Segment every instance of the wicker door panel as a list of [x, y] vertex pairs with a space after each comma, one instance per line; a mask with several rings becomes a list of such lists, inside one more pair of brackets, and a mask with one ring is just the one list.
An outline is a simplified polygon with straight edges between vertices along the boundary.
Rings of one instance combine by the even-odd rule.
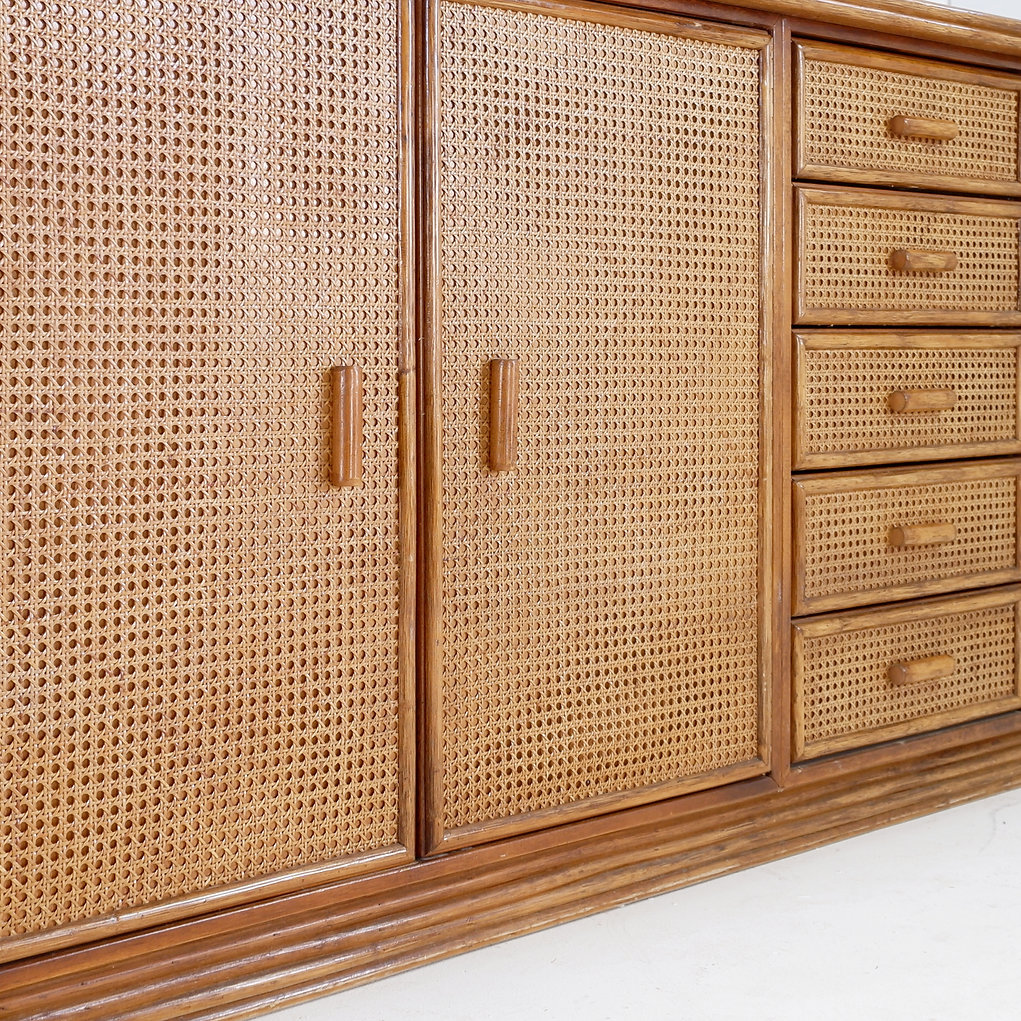
[[[0, 934], [11, 939], [199, 893], [209, 894], [308, 866], [364, 867], [368, 857], [399, 856], [404, 827], [399, 712], [398, 412], [400, 187], [397, 3], [354, 0], [328, 7], [296, 1], [285, 16], [265, 0], [168, 7], [131, 0], [62, 5], [59, 17], [36, 16], [34, 3], [8, 4], [0, 99], [5, 179], [0, 186], [0, 355], [6, 487], [2, 589], [4, 675], [0, 714]], [[362, 366], [364, 382], [364, 484], [343, 490], [328, 485], [329, 367], [347, 360]]]
[[[456, 844], [762, 771], [758, 664], [761, 37], [751, 32], [686, 29], [675, 20], [645, 18], [640, 29], [615, 12], [617, 24], [448, 2], [438, 7], [438, 271], [442, 289], [442, 664], [430, 679], [430, 718], [440, 734], [428, 772], [435, 823], [429, 844]], [[517, 459], [510, 471], [490, 471], [490, 359], [517, 359]]]

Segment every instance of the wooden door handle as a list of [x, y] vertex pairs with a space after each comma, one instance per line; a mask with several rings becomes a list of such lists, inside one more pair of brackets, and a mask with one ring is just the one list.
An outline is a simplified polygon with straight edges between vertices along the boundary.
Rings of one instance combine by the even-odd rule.
[[953, 121], [933, 118], [902, 116], [895, 116], [888, 121], [888, 128], [894, 136], [905, 138], [917, 138], [940, 141], [948, 141], [957, 137], [959, 133], [958, 125]]
[[363, 379], [361, 367], [354, 365], [335, 366], [331, 370], [331, 455], [330, 484], [337, 487], [360, 486], [363, 481]]
[[941, 544], [953, 541], [957, 538], [957, 529], [954, 523], [943, 523], [894, 526], [889, 529], [889, 545], [898, 548], [905, 548]]
[[922, 683], [943, 678], [952, 674], [956, 668], [956, 659], [948, 655], [937, 655], [909, 661], [899, 661], [891, 664], [888, 670], [888, 678], [891, 685], [898, 686]]
[[917, 390], [900, 390], [891, 392], [888, 396], [888, 405], [890, 410], [895, 413], [914, 413], [944, 411], [954, 408], [956, 404], [956, 392], [949, 389], [919, 389]]
[[955, 252], [896, 249], [890, 255], [890, 265], [893, 270], [899, 272], [950, 272], [958, 268], [959, 261]]
[[489, 366], [490, 372], [489, 386], [490, 414], [489, 465], [491, 471], [498, 472], [512, 470], [516, 465], [517, 451], [519, 385], [519, 363], [517, 358], [500, 358], [490, 360]]

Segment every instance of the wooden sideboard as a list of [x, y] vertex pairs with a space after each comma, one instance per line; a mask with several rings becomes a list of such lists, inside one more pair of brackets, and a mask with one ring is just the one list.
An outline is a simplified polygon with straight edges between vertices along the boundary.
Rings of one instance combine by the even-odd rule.
[[0, 783], [0, 1019], [236, 1019], [1021, 783], [1021, 124], [1021, 24], [902, 0], [753, 0], [740, 6], [661, 0], [627, 6], [542, 0], [348, 0], [335, 6], [267, 1], [45, 3], [10, 3], [0, 66], [0, 346], [6, 463]]

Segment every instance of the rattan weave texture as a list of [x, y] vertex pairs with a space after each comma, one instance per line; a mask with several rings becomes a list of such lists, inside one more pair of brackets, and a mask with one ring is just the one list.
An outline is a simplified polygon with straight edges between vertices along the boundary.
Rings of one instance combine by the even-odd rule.
[[[1012, 182], [1018, 179], [1018, 91], [920, 74], [914, 74], [812, 58], [804, 60], [799, 97], [802, 128], [801, 150], [804, 162], [828, 167], [912, 172], [916, 174]], [[892, 135], [887, 124], [893, 116], [907, 115], [953, 121], [961, 132], [951, 141], [902, 138]]]
[[[853, 322], [855, 311], [888, 312], [892, 323], [897, 321], [897, 311], [952, 312], [1017, 312], [1021, 303], [1019, 292], [1019, 205], [1017, 216], [973, 214], [941, 211], [935, 198], [930, 209], [900, 208], [897, 195], [888, 199], [878, 196], [866, 206], [841, 202], [840, 193], [816, 193], [804, 204], [801, 228], [803, 257], [799, 265], [799, 290], [803, 321], [814, 321], [813, 310], [837, 310], [837, 314], [827, 319], [833, 322]], [[959, 261], [958, 268], [946, 273], [895, 272], [891, 267], [891, 253], [899, 248], [954, 252]]]
[[[892, 596], [892, 590], [915, 583], [938, 582], [945, 591], [981, 583], [987, 573], [1017, 569], [1018, 476], [922, 481], [916, 474], [914, 480], [876, 486], [869, 475], [861, 475], [861, 489], [827, 492], [823, 481], [804, 492], [804, 508], [796, 528], [796, 541], [804, 574], [803, 588], [797, 598], [807, 600], [847, 596], [845, 606], [877, 601]], [[890, 545], [890, 528], [944, 522], [956, 526], [957, 538], [947, 543], [901, 548]]]
[[[169, 4], [127, 0], [51, 5], [9, 0], [0, 65], [0, 300], [4, 474], [0, 731], [0, 934], [25, 934], [275, 872], [392, 845], [398, 840], [396, 387], [398, 343], [397, 5], [351, 0], [331, 6], [259, 0]], [[327, 481], [328, 368], [348, 358], [365, 371], [365, 483], [359, 490], [330, 490]]]
[[[760, 194], [760, 53], [743, 46], [448, 2], [442, 6], [439, 44], [441, 123], [440, 218], [443, 281], [444, 413], [444, 658], [445, 823], [450, 829], [693, 775], [756, 757], [758, 749], [758, 566]], [[518, 466], [498, 475], [486, 471], [489, 416], [484, 381], [489, 357], [520, 357]]]
[[[863, 347], [804, 347], [799, 353], [804, 383], [796, 403], [801, 450], [811, 453], [828, 453], [904, 451], [907, 457], [917, 448], [1018, 441], [1018, 346], [955, 348], [949, 339], [944, 347], [910, 348], [872, 347], [864, 337]], [[934, 413], [894, 413], [887, 402], [891, 393], [903, 390], [950, 390], [955, 396], [954, 407]]]
[[[870, 743], [877, 729], [971, 707], [980, 715], [989, 704], [1017, 695], [1017, 597], [1003, 605], [963, 612], [931, 611], [914, 620], [857, 628], [849, 627], [836, 633], [805, 635], [801, 642], [802, 669], [796, 680], [796, 712], [800, 715], [807, 753], [845, 747]], [[935, 655], [952, 655], [957, 666], [949, 677], [917, 685], [891, 686], [887, 673], [891, 664]]]

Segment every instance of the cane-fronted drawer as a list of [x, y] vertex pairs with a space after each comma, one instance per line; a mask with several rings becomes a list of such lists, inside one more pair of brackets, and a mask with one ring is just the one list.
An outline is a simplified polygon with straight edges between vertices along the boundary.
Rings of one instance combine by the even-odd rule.
[[1019, 289], [1021, 203], [998, 200], [914, 194], [849, 188], [797, 187], [797, 274], [795, 292], [795, 319], [800, 324], [954, 325], [1021, 326], [1021, 295]]
[[793, 625], [794, 758], [803, 759], [917, 733], [1019, 708], [1018, 635], [1021, 588], [1012, 586], [970, 595], [920, 601], [893, 607], [808, 618]]
[[817, 42], [795, 43], [795, 139], [796, 175], [803, 178], [1005, 195], [1021, 195], [1019, 175], [1019, 97], [1021, 77], [956, 66], [951, 64]]
[[837, 330], [796, 333], [794, 467], [806, 469], [1021, 453], [1021, 372], [1019, 368], [1020, 333], [978, 332], [966, 333], [876, 332]]
[[796, 615], [947, 592], [1021, 580], [1018, 541], [1018, 488], [1021, 460], [1014, 460], [908, 470], [892, 469], [807, 476], [794, 481], [793, 501], [795, 537], [794, 598]]

